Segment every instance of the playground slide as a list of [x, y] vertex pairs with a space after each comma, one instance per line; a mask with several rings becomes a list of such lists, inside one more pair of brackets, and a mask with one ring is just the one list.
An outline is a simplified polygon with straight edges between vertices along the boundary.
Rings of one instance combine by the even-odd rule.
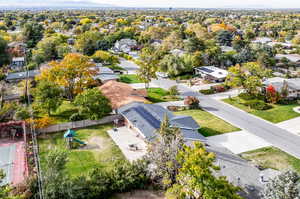
[[80, 144], [85, 145], [85, 142], [82, 141], [78, 139], [74, 138], [73, 139], [74, 142], [78, 142]]

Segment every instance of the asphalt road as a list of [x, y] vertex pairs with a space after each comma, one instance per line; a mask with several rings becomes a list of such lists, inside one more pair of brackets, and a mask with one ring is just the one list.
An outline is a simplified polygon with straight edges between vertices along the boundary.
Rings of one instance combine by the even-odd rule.
[[[203, 95], [198, 92], [196, 92], [186, 86], [178, 84], [178, 88], [182, 96], [195, 96], [199, 98], [201, 107], [205, 110], [230, 123], [259, 137], [263, 139], [278, 148], [300, 159], [300, 136], [294, 134], [277, 126], [276, 125], [241, 110], [230, 105], [212, 98], [208, 96]], [[166, 89], [176, 83], [175, 81], [162, 79], [164, 80], [154, 80], [155, 83]]]

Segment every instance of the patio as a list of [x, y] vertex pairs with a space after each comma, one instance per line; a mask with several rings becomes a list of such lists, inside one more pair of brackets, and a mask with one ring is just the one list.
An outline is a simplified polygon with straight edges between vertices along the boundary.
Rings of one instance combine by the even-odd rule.
[[144, 140], [140, 137], [138, 133], [126, 127], [119, 127], [121, 128], [117, 128], [109, 130], [107, 132], [112, 139], [120, 149], [126, 158], [130, 161], [134, 161], [140, 159], [146, 154], [147, 150], [147, 145]]

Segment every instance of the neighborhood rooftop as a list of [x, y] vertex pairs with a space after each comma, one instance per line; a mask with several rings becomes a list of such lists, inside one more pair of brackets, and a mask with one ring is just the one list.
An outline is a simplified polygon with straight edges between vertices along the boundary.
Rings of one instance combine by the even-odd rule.
[[160, 128], [160, 125], [164, 118], [164, 117], [168, 117], [171, 126], [179, 128], [185, 140], [205, 140], [205, 137], [198, 133], [198, 130], [200, 127], [192, 117], [188, 116], [176, 116], [169, 111], [158, 105], [134, 102], [124, 106], [118, 109], [118, 113], [120, 114], [134, 126], [143, 136], [145, 138], [150, 141], [156, 137], [156, 130]]

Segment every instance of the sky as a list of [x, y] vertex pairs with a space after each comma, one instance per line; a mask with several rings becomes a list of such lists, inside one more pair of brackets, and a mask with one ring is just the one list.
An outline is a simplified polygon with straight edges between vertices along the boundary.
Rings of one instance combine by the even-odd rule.
[[90, 2], [102, 4], [106, 4], [125, 7], [172, 7], [177, 8], [175, 7], [186, 8], [300, 8], [300, 0], [0, 0], [0, 6], [13, 6], [20, 5], [25, 6], [23, 5], [29, 6], [33, 5], [34, 6], [51, 4], [55, 4], [63, 2], [70, 2], [75, 4], [79, 1], [84, 2]]

